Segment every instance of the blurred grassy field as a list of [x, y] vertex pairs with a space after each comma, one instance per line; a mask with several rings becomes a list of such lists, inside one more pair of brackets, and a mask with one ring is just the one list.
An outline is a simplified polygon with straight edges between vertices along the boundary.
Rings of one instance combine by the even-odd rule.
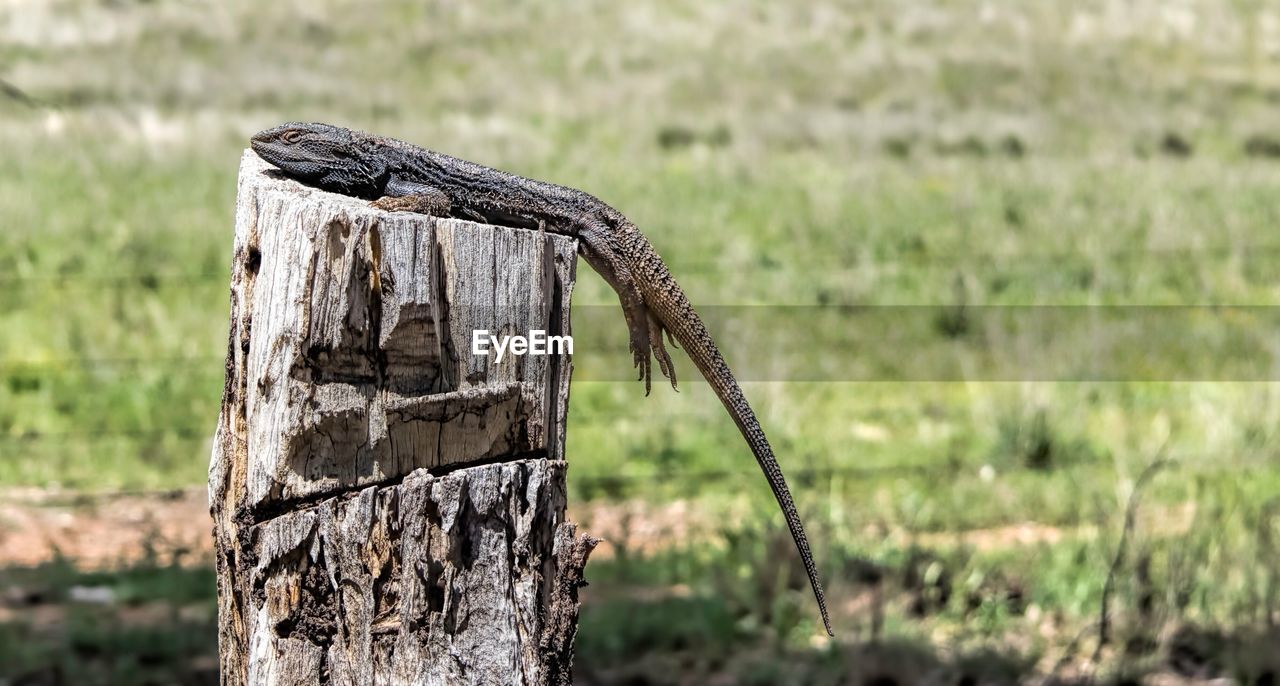
[[[330, 121], [392, 135], [470, 159], [588, 190], [628, 214], [649, 236], [695, 303], [711, 305], [1131, 305], [1274, 305], [1280, 295], [1280, 130], [1280, 10], [1264, 2], [949, 2], [683, 3], [672, 0], [514, 7], [488, 0], [452, 7], [395, 1], [373, 11], [350, 1], [248, 3], [15, 0], [0, 4], [0, 77], [38, 102], [0, 97], [0, 484], [99, 490], [168, 488], [203, 483], [221, 388], [236, 160], [250, 133], [287, 119]], [[890, 636], [954, 650], [1008, 649], [1011, 671], [1054, 664], [1094, 618], [1135, 478], [1157, 457], [1176, 461], [1146, 489], [1113, 606], [1131, 648], [1185, 624], [1232, 632], [1277, 621], [1280, 386], [1269, 381], [1019, 382], [758, 382], [746, 386], [808, 516], [845, 645], [814, 643], [811, 601], [781, 534], [769, 493], [730, 422], [704, 384], [644, 396], [639, 384], [583, 380], [573, 386], [568, 446], [573, 500], [686, 506], [707, 535], [662, 532], [664, 545], [598, 559], [580, 644], [603, 678], [669, 659], [686, 674], [755, 673], [759, 665], [728, 658], [680, 663], [678, 655], [737, 655], [744, 644], [810, 658], [816, 684], [852, 641]], [[581, 269], [576, 307], [617, 303], [602, 280]], [[1159, 651], [1116, 652], [1125, 669], [1153, 668]], [[620, 312], [610, 333], [577, 330], [579, 350], [623, 330]], [[1245, 679], [1265, 670], [1247, 656], [1222, 667]], [[620, 353], [599, 368], [627, 369]]]

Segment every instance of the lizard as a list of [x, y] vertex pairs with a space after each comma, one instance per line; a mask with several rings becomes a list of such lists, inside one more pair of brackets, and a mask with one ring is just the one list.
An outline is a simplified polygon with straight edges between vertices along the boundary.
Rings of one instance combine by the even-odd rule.
[[751, 449], [781, 509], [804, 566], [828, 635], [833, 636], [824, 594], [803, 524], [776, 458], [756, 416], [705, 325], [650, 242], [624, 214], [584, 191], [516, 175], [393, 139], [326, 124], [289, 122], [252, 135], [251, 147], [260, 157], [297, 181], [328, 191], [363, 199], [379, 209], [458, 217], [494, 224], [547, 231], [577, 238], [580, 255], [618, 294], [629, 333], [633, 362], [650, 394], [653, 362], [676, 389], [676, 373], [663, 339], [684, 350], [717, 395]]

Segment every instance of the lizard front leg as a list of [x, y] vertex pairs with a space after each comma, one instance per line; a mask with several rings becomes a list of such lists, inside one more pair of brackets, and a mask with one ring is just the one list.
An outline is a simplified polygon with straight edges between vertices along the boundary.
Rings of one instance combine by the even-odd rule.
[[482, 214], [467, 208], [456, 208], [447, 194], [440, 189], [433, 186], [393, 178], [387, 185], [384, 196], [370, 203], [373, 207], [393, 212], [401, 211], [425, 214], [437, 217], [447, 217], [458, 216], [478, 222], [488, 221]]
[[372, 207], [393, 212], [399, 211], [420, 213], [440, 217], [449, 216], [452, 204], [448, 195], [436, 187], [393, 179], [387, 186], [384, 196], [369, 203]]

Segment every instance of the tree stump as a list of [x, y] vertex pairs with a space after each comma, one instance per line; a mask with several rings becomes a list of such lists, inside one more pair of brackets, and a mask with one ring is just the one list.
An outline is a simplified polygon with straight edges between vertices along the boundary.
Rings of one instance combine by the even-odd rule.
[[546, 233], [376, 210], [359, 200], [314, 190], [282, 177], [250, 151], [245, 151], [239, 177], [224, 395], [208, 477], [217, 559], [222, 684], [568, 684], [583, 567], [595, 542], [566, 522], [563, 450], [571, 362], [567, 356], [472, 356], [471, 332], [568, 334], [576, 240]]

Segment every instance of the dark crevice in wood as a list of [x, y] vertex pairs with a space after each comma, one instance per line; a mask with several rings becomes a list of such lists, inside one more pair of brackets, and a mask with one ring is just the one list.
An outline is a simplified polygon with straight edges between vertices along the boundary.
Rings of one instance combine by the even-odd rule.
[[280, 516], [297, 512], [334, 500], [351, 499], [367, 488], [386, 488], [402, 484], [406, 478], [424, 472], [434, 477], [440, 477], [467, 469], [525, 461], [548, 459], [545, 449], [520, 454], [499, 456], [432, 468], [421, 468], [410, 473], [347, 489], [336, 493], [330, 492], [318, 493], [291, 499], [284, 499], [265, 502], [257, 508], [251, 508], [244, 511], [241, 521], [248, 522], [250, 526], [263, 523]]

